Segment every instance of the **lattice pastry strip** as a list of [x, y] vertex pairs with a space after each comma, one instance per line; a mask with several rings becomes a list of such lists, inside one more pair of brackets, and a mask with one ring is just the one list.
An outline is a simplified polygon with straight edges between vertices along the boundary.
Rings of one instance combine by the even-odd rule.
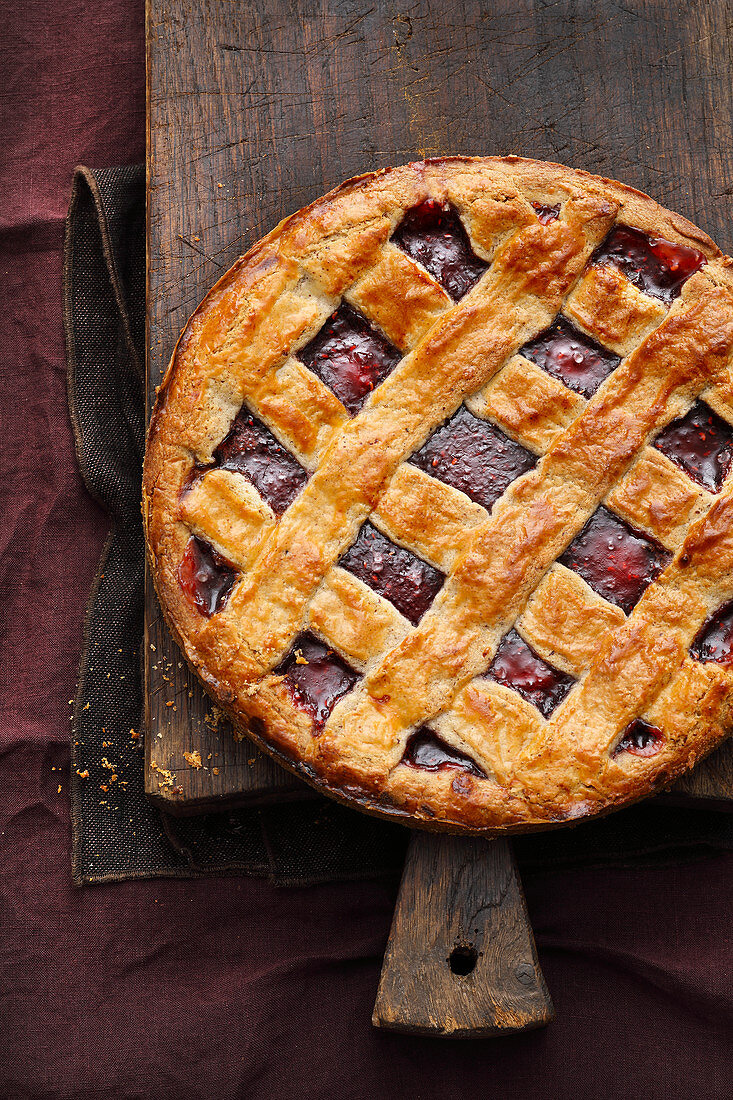
[[341, 403], [331, 390], [296, 358], [290, 358], [274, 372], [267, 387], [259, 395], [251, 394], [247, 402], [269, 427], [276, 430], [278, 435], [303, 465], [310, 469], [317, 466], [318, 459], [335, 431], [343, 427], [347, 419], [347, 414]]
[[445, 573], [450, 572], [456, 559], [472, 530], [487, 519], [486, 509], [468, 498], [461, 491], [435, 479], [409, 463], [402, 463], [397, 469], [372, 515], [372, 520], [393, 540], [402, 543]]
[[479, 762], [488, 777], [501, 786], [505, 786], [510, 782], [515, 764], [524, 749], [538, 734], [543, 724], [539, 711], [516, 692], [486, 678], [474, 680], [458, 693], [450, 710], [433, 721], [432, 726], [446, 742], [468, 750], [472, 758]]
[[673, 417], [666, 415], [663, 429], [651, 439], [652, 445], [646, 448], [624, 478], [616, 485], [606, 501], [610, 507], [673, 551], [679, 548], [691, 523], [702, 516], [727, 484], [733, 470], [733, 427], [717, 414], [713, 407], [715, 387], [705, 387], [696, 400], [679, 402]]
[[[514, 828], [573, 817], [622, 801], [678, 768], [722, 735], [726, 668], [728, 575], [721, 566], [730, 532], [727, 425], [731, 423], [733, 308], [726, 266], [704, 235], [634, 191], [560, 168], [508, 159], [439, 161], [353, 181], [279, 227], [213, 290], [183, 336], [150, 433], [145, 479], [147, 532], [159, 590], [187, 655], [233, 716], [248, 714], [266, 741], [337, 792], [352, 788], [384, 810], [461, 828]], [[622, 529], [631, 522], [641, 547], [658, 546], [651, 576], [624, 598], [603, 599], [586, 584], [589, 532]], [[488, 492], [475, 459], [496, 445], [503, 474]], [[690, 460], [688, 439], [717, 432], [715, 453]], [[180, 597], [209, 570], [217, 583], [203, 600]], [[686, 708], [684, 719], [651, 733], [654, 716], [672, 713], [671, 698]], [[404, 563], [402, 583], [383, 573], [380, 554]], [[231, 444], [244, 433], [250, 442], [244, 459]], [[468, 459], [462, 442], [481, 440]], [[691, 707], [705, 710], [690, 727]]]
[[394, 345], [408, 351], [426, 334], [441, 314], [452, 306], [452, 300], [431, 275], [395, 245], [386, 244], [378, 260], [347, 293], [347, 299], [384, 332]]
[[526, 446], [543, 454], [582, 411], [587, 402], [581, 395], [572, 392], [562, 383], [521, 355], [512, 358], [481, 391], [467, 399], [467, 407], [478, 416], [490, 417]]
[[615, 267], [592, 265], [566, 301], [564, 312], [578, 327], [611, 351], [623, 357], [633, 351], [642, 341], [665, 317], [667, 310], [662, 303], [639, 290]]
[[598, 595], [574, 572], [556, 563], [545, 575], [529, 599], [518, 621], [519, 630], [542, 656], [556, 666], [578, 677], [589, 668], [598, 651], [622, 624], [625, 618], [623, 611]]
[[712, 502], [712, 497], [688, 478], [678, 467], [653, 447], [647, 447], [625, 476], [617, 484], [607, 498], [608, 506], [636, 527], [648, 532], [660, 543], [671, 551], [676, 551], [681, 545], [691, 521], [707, 509]]
[[198, 480], [182, 496], [179, 509], [180, 519], [186, 523], [194, 533], [204, 538], [231, 563], [243, 572], [249, 568], [261, 548], [265, 534], [276, 522], [276, 516], [254, 487], [240, 475], [226, 470], [213, 469]]
[[362, 671], [401, 641], [410, 630], [410, 624], [391, 603], [349, 572], [335, 566], [327, 574], [310, 604], [308, 614], [309, 626], [358, 670]]

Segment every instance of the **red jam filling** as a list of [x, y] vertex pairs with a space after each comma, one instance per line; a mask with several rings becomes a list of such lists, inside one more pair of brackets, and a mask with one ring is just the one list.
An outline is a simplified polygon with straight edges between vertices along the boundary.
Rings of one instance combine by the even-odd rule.
[[479, 778], [485, 778], [485, 773], [472, 758], [449, 745], [435, 733], [426, 727], [423, 727], [409, 737], [401, 763], [414, 768], [435, 772], [446, 769], [461, 769]]
[[703, 626], [696, 636], [690, 649], [690, 653], [692, 657], [702, 662], [708, 662], [712, 661], [726, 665], [733, 665], [733, 600], [721, 607]]
[[548, 224], [559, 217], [560, 209], [560, 203], [553, 205], [546, 205], [539, 202], [532, 202], [531, 204], [537, 215], [539, 221], [543, 224]]
[[358, 312], [351, 306], [342, 302], [317, 335], [296, 356], [329, 387], [353, 416], [357, 414], [370, 394], [391, 372], [402, 357], [400, 352]]
[[409, 461], [434, 477], [460, 490], [489, 511], [511, 483], [535, 465], [536, 457], [489, 422], [472, 415], [464, 405], [431, 436], [421, 449], [411, 456]]
[[622, 609], [628, 615], [645, 590], [669, 563], [672, 555], [647, 536], [636, 530], [601, 505], [558, 561], [578, 573], [596, 593]]
[[394, 544], [367, 521], [361, 528], [355, 542], [339, 561], [340, 566], [350, 572], [392, 603], [413, 625], [417, 625], [444, 583], [444, 574], [405, 548]]
[[640, 719], [636, 719], [628, 725], [620, 740], [612, 751], [611, 756], [616, 757], [625, 751], [637, 756], [650, 757], [659, 752], [664, 741], [664, 735], [660, 729]]
[[237, 569], [217, 552], [209, 543], [194, 535], [189, 540], [179, 567], [178, 576], [182, 590], [198, 610], [207, 617], [221, 610], [225, 605], [239, 574]]
[[361, 676], [332, 650], [310, 633], [303, 633], [297, 637], [289, 654], [275, 671], [277, 675], [283, 675], [294, 703], [312, 718], [315, 732], [321, 731], [338, 700], [349, 692]]
[[531, 360], [548, 373], [562, 382], [575, 392], [588, 398], [592, 396], [604, 380], [619, 364], [620, 358], [577, 330], [562, 314], [551, 327], [521, 349], [521, 354]]
[[260, 494], [270, 505], [276, 514], [282, 514], [298, 494], [308, 478], [308, 474], [288, 451], [284, 449], [274, 436], [244, 405], [236, 418], [228, 434], [214, 453], [214, 466], [240, 473], [253, 484]]
[[697, 401], [685, 416], [671, 423], [654, 441], [654, 446], [684, 470], [695, 481], [710, 492], [718, 493], [728, 473], [733, 459], [733, 432], [728, 424], [702, 401]]
[[449, 204], [432, 199], [428, 199], [408, 210], [392, 237], [392, 241], [427, 270], [454, 300], [459, 300], [473, 287], [489, 265], [474, 253], [463, 225], [457, 213]]
[[691, 247], [671, 242], [663, 238], [649, 236], [637, 229], [619, 225], [614, 228], [592, 257], [591, 263], [597, 265], [608, 264], [617, 267], [639, 290], [668, 303], [678, 296], [685, 281], [707, 262], [703, 253]]
[[512, 629], [501, 641], [486, 675], [497, 682], [516, 691], [526, 700], [536, 707], [545, 718], [549, 718], [552, 712], [568, 693], [575, 682], [573, 677], [556, 669], [545, 661]]

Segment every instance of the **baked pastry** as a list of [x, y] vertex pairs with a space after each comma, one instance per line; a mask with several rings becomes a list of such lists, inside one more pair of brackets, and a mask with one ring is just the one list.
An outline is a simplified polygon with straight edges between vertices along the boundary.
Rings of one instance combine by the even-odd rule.
[[539, 828], [609, 810], [645, 795], [692, 765], [730, 731], [733, 676], [733, 308], [731, 263], [699, 229], [630, 187], [556, 165], [510, 157], [436, 159], [357, 177], [286, 220], [238, 261], [207, 295], [182, 334], [159, 394], [149, 429], [144, 478], [144, 512], [151, 569], [167, 622], [210, 695], [256, 742], [321, 790], [362, 808], [427, 827], [492, 832]]

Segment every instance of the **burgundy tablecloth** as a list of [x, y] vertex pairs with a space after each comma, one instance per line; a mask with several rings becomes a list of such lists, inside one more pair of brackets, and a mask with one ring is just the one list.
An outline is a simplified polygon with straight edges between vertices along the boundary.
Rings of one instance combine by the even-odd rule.
[[0, 283], [2, 453], [0, 555], [3, 605], [0, 664], [2, 687], [0, 1018], [0, 1098], [248, 1098], [454, 1098], [485, 1094], [517, 1098], [726, 1098], [733, 1092], [733, 934], [733, 857], [724, 854], [692, 863], [631, 870], [585, 870], [535, 873], [525, 883], [544, 970], [557, 1008], [557, 1021], [547, 1030], [504, 1040], [457, 1044], [378, 1034], [368, 1024], [396, 889], [396, 880], [291, 890], [276, 889], [253, 879], [139, 882], [74, 890], [69, 875], [68, 714], [79, 658], [83, 609], [107, 526], [103, 513], [84, 492], [76, 467], [67, 412], [60, 289], [63, 222], [74, 164], [137, 162], [145, 152], [143, 3], [126, 0], [2, 3], [0, 50], [3, 186], [0, 215], [3, 249]]

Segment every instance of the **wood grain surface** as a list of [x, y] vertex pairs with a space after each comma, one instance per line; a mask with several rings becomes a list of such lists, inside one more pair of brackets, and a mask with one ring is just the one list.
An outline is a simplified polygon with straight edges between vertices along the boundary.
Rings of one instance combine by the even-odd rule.
[[[577, 166], [633, 184], [704, 227], [725, 251], [733, 249], [731, 30], [728, 4], [711, 0], [681, 8], [659, 2], [501, 0], [488, 5], [474, 0], [421, 0], [384, 5], [342, 0], [272, 0], [268, 5], [194, 0], [148, 0], [148, 118], [149, 402], [165, 370], [181, 328], [204, 293], [244, 250], [284, 217], [353, 174], [422, 157], [447, 154], [521, 154]], [[152, 589], [147, 594], [146, 680], [147, 694], [146, 787], [152, 798], [172, 812], [190, 812], [235, 801], [307, 794], [307, 789], [221, 725], [163, 626]], [[698, 797], [720, 806], [733, 796], [733, 752], [726, 746], [676, 788], [675, 798]]]
[[372, 1021], [378, 1028], [455, 1038], [505, 1034], [547, 1024], [554, 1017], [552, 1004], [540, 969], [522, 890], [508, 842], [417, 834], [411, 840], [388, 944]]

